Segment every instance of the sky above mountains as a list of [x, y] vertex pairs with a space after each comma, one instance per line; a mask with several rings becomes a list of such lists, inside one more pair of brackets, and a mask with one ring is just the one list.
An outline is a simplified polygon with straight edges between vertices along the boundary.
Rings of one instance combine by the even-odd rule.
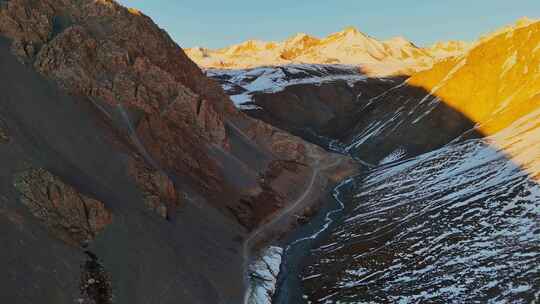
[[282, 40], [298, 32], [303, 32], [321, 37], [341, 30], [347, 26], [355, 26], [361, 31], [380, 39], [386, 39], [395, 36], [403, 36], [421, 46], [428, 45], [440, 40], [474, 40], [483, 34], [515, 21], [524, 15], [533, 18], [540, 18], [540, 0], [461, 0], [443, 1], [423, 0], [405, 1], [399, 0], [377, 1], [345, 0], [328, 1], [324, 0], [282, 0], [262, 1], [240, 0], [225, 1], [149, 0], [119, 0], [123, 5], [139, 9], [151, 17], [163, 28], [183, 47], [203, 46], [213, 48], [223, 47], [250, 39], [271, 40]]

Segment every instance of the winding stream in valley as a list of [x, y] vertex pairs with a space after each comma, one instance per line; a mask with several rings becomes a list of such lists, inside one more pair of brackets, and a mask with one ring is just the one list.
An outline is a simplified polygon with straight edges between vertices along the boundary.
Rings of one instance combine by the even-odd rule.
[[339, 220], [345, 207], [343, 199], [344, 192], [349, 191], [354, 181], [351, 177], [338, 185], [333, 192], [334, 201], [323, 206], [315, 217], [306, 225], [299, 228], [290, 235], [285, 241], [288, 245], [285, 248], [278, 278], [276, 293], [274, 294], [273, 303], [280, 304], [293, 303], [292, 300], [303, 301], [301, 281], [298, 275], [301, 271], [302, 260], [306, 253], [311, 249], [318, 238], [322, 237], [335, 222]]

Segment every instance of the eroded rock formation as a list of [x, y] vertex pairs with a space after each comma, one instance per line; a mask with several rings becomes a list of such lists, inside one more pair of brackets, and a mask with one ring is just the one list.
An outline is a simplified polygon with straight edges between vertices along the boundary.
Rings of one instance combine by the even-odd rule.
[[142, 162], [133, 162], [132, 172], [131, 173], [135, 178], [142, 191], [144, 198], [144, 202], [147, 208], [155, 212], [163, 218], [169, 218], [174, 217], [176, 210], [180, 205], [183, 198], [182, 193], [178, 193], [171, 179], [162, 171], [157, 171], [150, 168]]
[[51, 232], [56, 237], [72, 245], [78, 246], [83, 245], [93, 239], [112, 222], [112, 214], [105, 207], [103, 203], [79, 193], [76, 189], [69, 185], [65, 184], [62, 180], [43, 169], [32, 169], [18, 174], [15, 178], [14, 185], [21, 195], [21, 202], [28, 207], [29, 211], [45, 225]]

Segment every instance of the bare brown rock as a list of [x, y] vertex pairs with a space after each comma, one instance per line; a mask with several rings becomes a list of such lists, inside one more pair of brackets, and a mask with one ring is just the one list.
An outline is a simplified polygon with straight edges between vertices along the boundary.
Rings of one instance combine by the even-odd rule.
[[41, 221], [51, 232], [56, 237], [72, 245], [80, 245], [95, 238], [106, 226], [112, 222], [112, 215], [105, 207], [103, 203], [88, 197], [80, 193], [73, 187], [64, 183], [62, 180], [43, 169], [34, 169], [17, 174], [15, 178], [14, 185], [21, 195], [21, 202], [26, 205], [32, 214]]
[[[137, 133], [153, 158], [166, 170], [179, 174], [189, 174], [201, 188], [220, 188], [217, 182], [211, 182], [220, 175], [216, 172], [214, 161], [206, 157], [206, 146], [213, 144], [227, 148], [227, 143], [222, 114], [215, 108], [217, 103], [228, 103], [222, 92], [202, 74], [165, 33], [155, 26], [149, 18], [139, 13], [135, 14], [111, 1], [82, 1], [75, 3], [56, 1], [42, 1], [38, 4], [23, 0], [10, 2], [1, 12], [8, 18], [2, 24], [0, 32], [16, 41], [14, 45], [32, 46], [32, 55], [15, 47], [15, 53], [26, 61], [31, 61], [38, 72], [54, 80], [71, 94], [90, 96], [111, 105], [121, 105], [130, 111], [141, 111], [145, 114], [137, 127]], [[18, 25], [27, 18], [31, 20], [41, 34], [38, 38], [29, 34], [38, 31], [27, 27], [22, 30]], [[59, 27], [55, 35], [51, 35], [51, 24], [60, 17], [67, 19], [66, 28]], [[22, 6], [32, 14], [23, 18], [18, 12]], [[55, 7], [54, 11], [43, 10], [44, 6]]]
[[[287, 198], [294, 197], [298, 195], [297, 191], [303, 189], [303, 183], [310, 173], [310, 169], [303, 164], [292, 161], [275, 160], [270, 163], [267, 171], [259, 177], [260, 192], [251, 196], [246, 196], [241, 199], [239, 205], [231, 208], [240, 223], [251, 229], [256, 227], [271, 214], [285, 205]], [[295, 187], [288, 187], [285, 185], [295, 185]]]
[[154, 170], [145, 165], [141, 162], [137, 162], [133, 161], [131, 168], [131, 175], [135, 177], [137, 183], [140, 187], [144, 197], [144, 201], [148, 209], [155, 212], [163, 218], [167, 218], [171, 216], [181, 204], [181, 194], [177, 193], [174, 185], [170, 178], [165, 173], [161, 171]]
[[249, 119], [249, 125], [246, 129], [246, 134], [255, 142], [272, 152], [278, 159], [285, 160], [292, 160], [303, 163], [308, 161], [306, 154], [306, 146], [311, 145], [296, 137], [259, 120]]
[[8, 2], [2, 4], [0, 12], [0, 34], [13, 38], [14, 41], [12, 47], [13, 52], [22, 60], [28, 62], [34, 58], [40, 48], [47, 42], [52, 31], [52, 19], [54, 12], [53, 8], [45, 2], [39, 1], [28, 1]]
[[[56, 303], [109, 303], [113, 284], [116, 303], [145, 303], [152, 298], [164, 303], [240, 303], [244, 287], [242, 250], [247, 231], [311, 190], [293, 182], [307, 177], [315, 163], [311, 147], [301, 140], [240, 113], [216, 83], [206, 77], [165, 32], [140, 12], [126, 9], [110, 0], [0, 0], [0, 37], [3, 71], [17, 69], [21, 85], [14, 86], [15, 81], [5, 81], [10, 107], [0, 107], [1, 115], [18, 114], [10, 119], [14, 140], [21, 145], [34, 165], [61, 173], [62, 180], [42, 170], [31, 170], [17, 175], [15, 182], [23, 203], [31, 212], [26, 212], [14, 193], [9, 202], [25, 216], [22, 226], [29, 231], [25, 241], [33, 237], [28, 226], [41, 234], [46, 233], [30, 215], [37, 217], [54, 236], [73, 245], [78, 245], [96, 236], [113, 219], [103, 203], [115, 211], [115, 221], [103, 236], [97, 239], [89, 246], [107, 267], [107, 271], [95, 265], [96, 257], [80, 274], [76, 266], [78, 249], [41, 237], [36, 248], [60, 247], [36, 263], [36, 255], [26, 250], [21, 263], [7, 267], [13, 292], [9, 293], [10, 303], [24, 295], [31, 302]], [[20, 236], [5, 236], [12, 249], [3, 260], [10, 261], [21, 257]], [[18, 279], [23, 276], [36, 282], [40, 289], [31, 295]], [[285, 161], [305, 163], [306, 167], [298, 171], [287, 166], [274, 170], [273, 165]], [[84, 184], [86, 192], [104, 203], [81, 194], [70, 185]], [[71, 250], [75, 261], [63, 266], [66, 254], [59, 250]], [[17, 220], [10, 208], [5, 227], [12, 227]], [[79, 292], [64, 288], [60, 281], [74, 282]], [[155, 218], [153, 211], [165, 218], [178, 217], [168, 223]], [[66, 269], [58, 275], [52, 260]], [[23, 66], [7, 51], [8, 47], [27, 67]], [[49, 273], [59, 279], [46, 285]], [[16, 156], [17, 145], [7, 145]], [[48, 273], [42, 272], [43, 265], [51, 268]], [[4, 178], [11, 183], [11, 172]], [[44, 93], [30, 95], [27, 91]], [[141, 212], [146, 206], [151, 212]], [[59, 302], [58, 294], [66, 299]]]

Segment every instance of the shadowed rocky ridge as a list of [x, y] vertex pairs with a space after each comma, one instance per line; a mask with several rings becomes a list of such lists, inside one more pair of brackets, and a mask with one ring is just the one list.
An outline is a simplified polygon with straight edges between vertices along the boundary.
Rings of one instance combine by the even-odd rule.
[[[43, 2], [23, 1], [11, 1], [3, 6], [1, 32], [13, 40], [11, 49], [24, 62], [30, 64], [41, 74], [52, 80], [73, 95], [87, 96], [117, 127], [121, 127], [131, 137], [139, 153], [152, 169], [165, 171], [172, 175], [182, 175], [182, 182], [208, 195], [232, 195], [241, 189], [232, 189], [222, 180], [226, 178], [219, 158], [222, 153], [243, 161], [246, 154], [257, 154], [258, 158], [243, 165], [248, 179], [259, 173], [274, 159], [294, 160], [300, 162], [309, 162], [303, 142], [278, 130], [248, 118], [234, 109], [220, 88], [205, 77], [194, 63], [189, 60], [175, 43], [147, 17], [136, 11], [126, 9], [111, 1], [84, 1], [77, 3], [58, 1]], [[236, 143], [239, 141], [255, 142], [255, 144]], [[227, 207], [222, 204], [215, 204], [220, 208]], [[238, 149], [239, 144], [243, 146], [243, 150]]]

